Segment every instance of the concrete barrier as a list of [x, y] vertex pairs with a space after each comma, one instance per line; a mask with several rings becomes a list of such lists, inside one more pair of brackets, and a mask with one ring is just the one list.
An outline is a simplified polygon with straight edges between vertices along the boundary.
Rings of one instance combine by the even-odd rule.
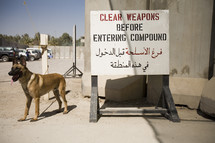
[[106, 99], [108, 100], [117, 101], [123, 101], [133, 99], [138, 99], [143, 98], [144, 92], [146, 89], [142, 87], [146, 87], [145, 84], [145, 76], [130, 76], [132, 77], [128, 77], [111, 80], [112, 79], [107, 80], [105, 90]]
[[205, 113], [213, 117], [215, 117], [215, 77], [212, 78], [206, 83], [204, 88], [202, 94], [200, 102], [200, 110]]
[[[53, 53], [53, 58], [56, 59], [72, 59], [73, 55], [73, 47], [71, 46], [48, 46], [48, 49], [51, 49]], [[76, 54], [77, 58], [83, 58], [83, 54], [84, 56], [83, 52], [84, 48], [83, 50], [84, 47], [83, 46], [80, 46], [76, 47]]]

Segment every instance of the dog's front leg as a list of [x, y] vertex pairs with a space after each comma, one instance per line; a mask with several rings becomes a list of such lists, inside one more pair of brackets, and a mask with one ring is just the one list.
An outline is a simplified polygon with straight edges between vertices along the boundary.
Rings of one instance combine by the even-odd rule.
[[35, 115], [33, 119], [32, 118], [31, 122], [36, 121], [38, 120], [39, 112], [39, 105], [40, 99], [41, 98], [37, 97], [35, 99], [34, 97], [35, 103]]
[[32, 101], [32, 97], [30, 96], [26, 96], [27, 99], [26, 100], [25, 110], [24, 117], [18, 120], [19, 121], [25, 121], [27, 116], [29, 112], [30, 106]]

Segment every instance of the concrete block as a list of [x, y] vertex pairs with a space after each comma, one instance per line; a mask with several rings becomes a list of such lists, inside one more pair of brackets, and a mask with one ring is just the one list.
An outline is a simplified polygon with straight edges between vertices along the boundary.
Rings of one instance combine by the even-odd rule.
[[[175, 104], [179, 104], [186, 105], [190, 108], [196, 109], [198, 108], [201, 97], [202, 92], [206, 82], [207, 82], [207, 79], [201, 78], [195, 78], [175, 77], [171, 77], [170, 75], [170, 80], [169, 84], [170, 90], [172, 94]], [[149, 76], [148, 81], [148, 87], [147, 101], [155, 105], [158, 103], [159, 98], [161, 94], [162, 88], [162, 76], [158, 75], [156, 76]]]
[[205, 113], [213, 117], [215, 117], [215, 94], [214, 96], [215, 90], [215, 77], [214, 77], [206, 83], [204, 88], [202, 94], [200, 102], [200, 110]]
[[122, 101], [134, 99], [138, 99], [143, 98], [144, 93], [145, 89], [146, 88], [143, 88], [145, 84], [145, 76], [133, 76], [129, 77], [112, 80], [107, 80], [105, 90], [106, 99], [108, 100], [115, 101]]
[[190, 108], [196, 109], [198, 108], [201, 97], [202, 92], [205, 85], [207, 81], [207, 79], [203, 78], [194, 78], [176, 77], [170, 77], [170, 89], [174, 99], [175, 103], [175, 104], [179, 104], [186, 105]]

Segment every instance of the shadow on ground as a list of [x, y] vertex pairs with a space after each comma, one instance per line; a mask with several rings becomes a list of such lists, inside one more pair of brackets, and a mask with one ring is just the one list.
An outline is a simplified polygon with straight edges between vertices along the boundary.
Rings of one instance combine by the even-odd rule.
[[[60, 111], [57, 109], [52, 111], [46, 112], [41, 113], [38, 120], [41, 120], [52, 116], [56, 115], [60, 113], [62, 113], [63, 110], [61, 108], [61, 111]], [[76, 105], [71, 105], [67, 107], [68, 109], [68, 113], [77, 107]]]

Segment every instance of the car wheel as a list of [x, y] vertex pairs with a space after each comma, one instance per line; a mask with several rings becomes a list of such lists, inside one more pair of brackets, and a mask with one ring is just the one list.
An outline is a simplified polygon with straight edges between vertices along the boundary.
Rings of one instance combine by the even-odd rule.
[[32, 61], [34, 61], [36, 59], [32, 56], [30, 56], [29, 60]]
[[9, 57], [5, 55], [3, 56], [2, 57], [2, 61], [5, 62], [9, 61]]

